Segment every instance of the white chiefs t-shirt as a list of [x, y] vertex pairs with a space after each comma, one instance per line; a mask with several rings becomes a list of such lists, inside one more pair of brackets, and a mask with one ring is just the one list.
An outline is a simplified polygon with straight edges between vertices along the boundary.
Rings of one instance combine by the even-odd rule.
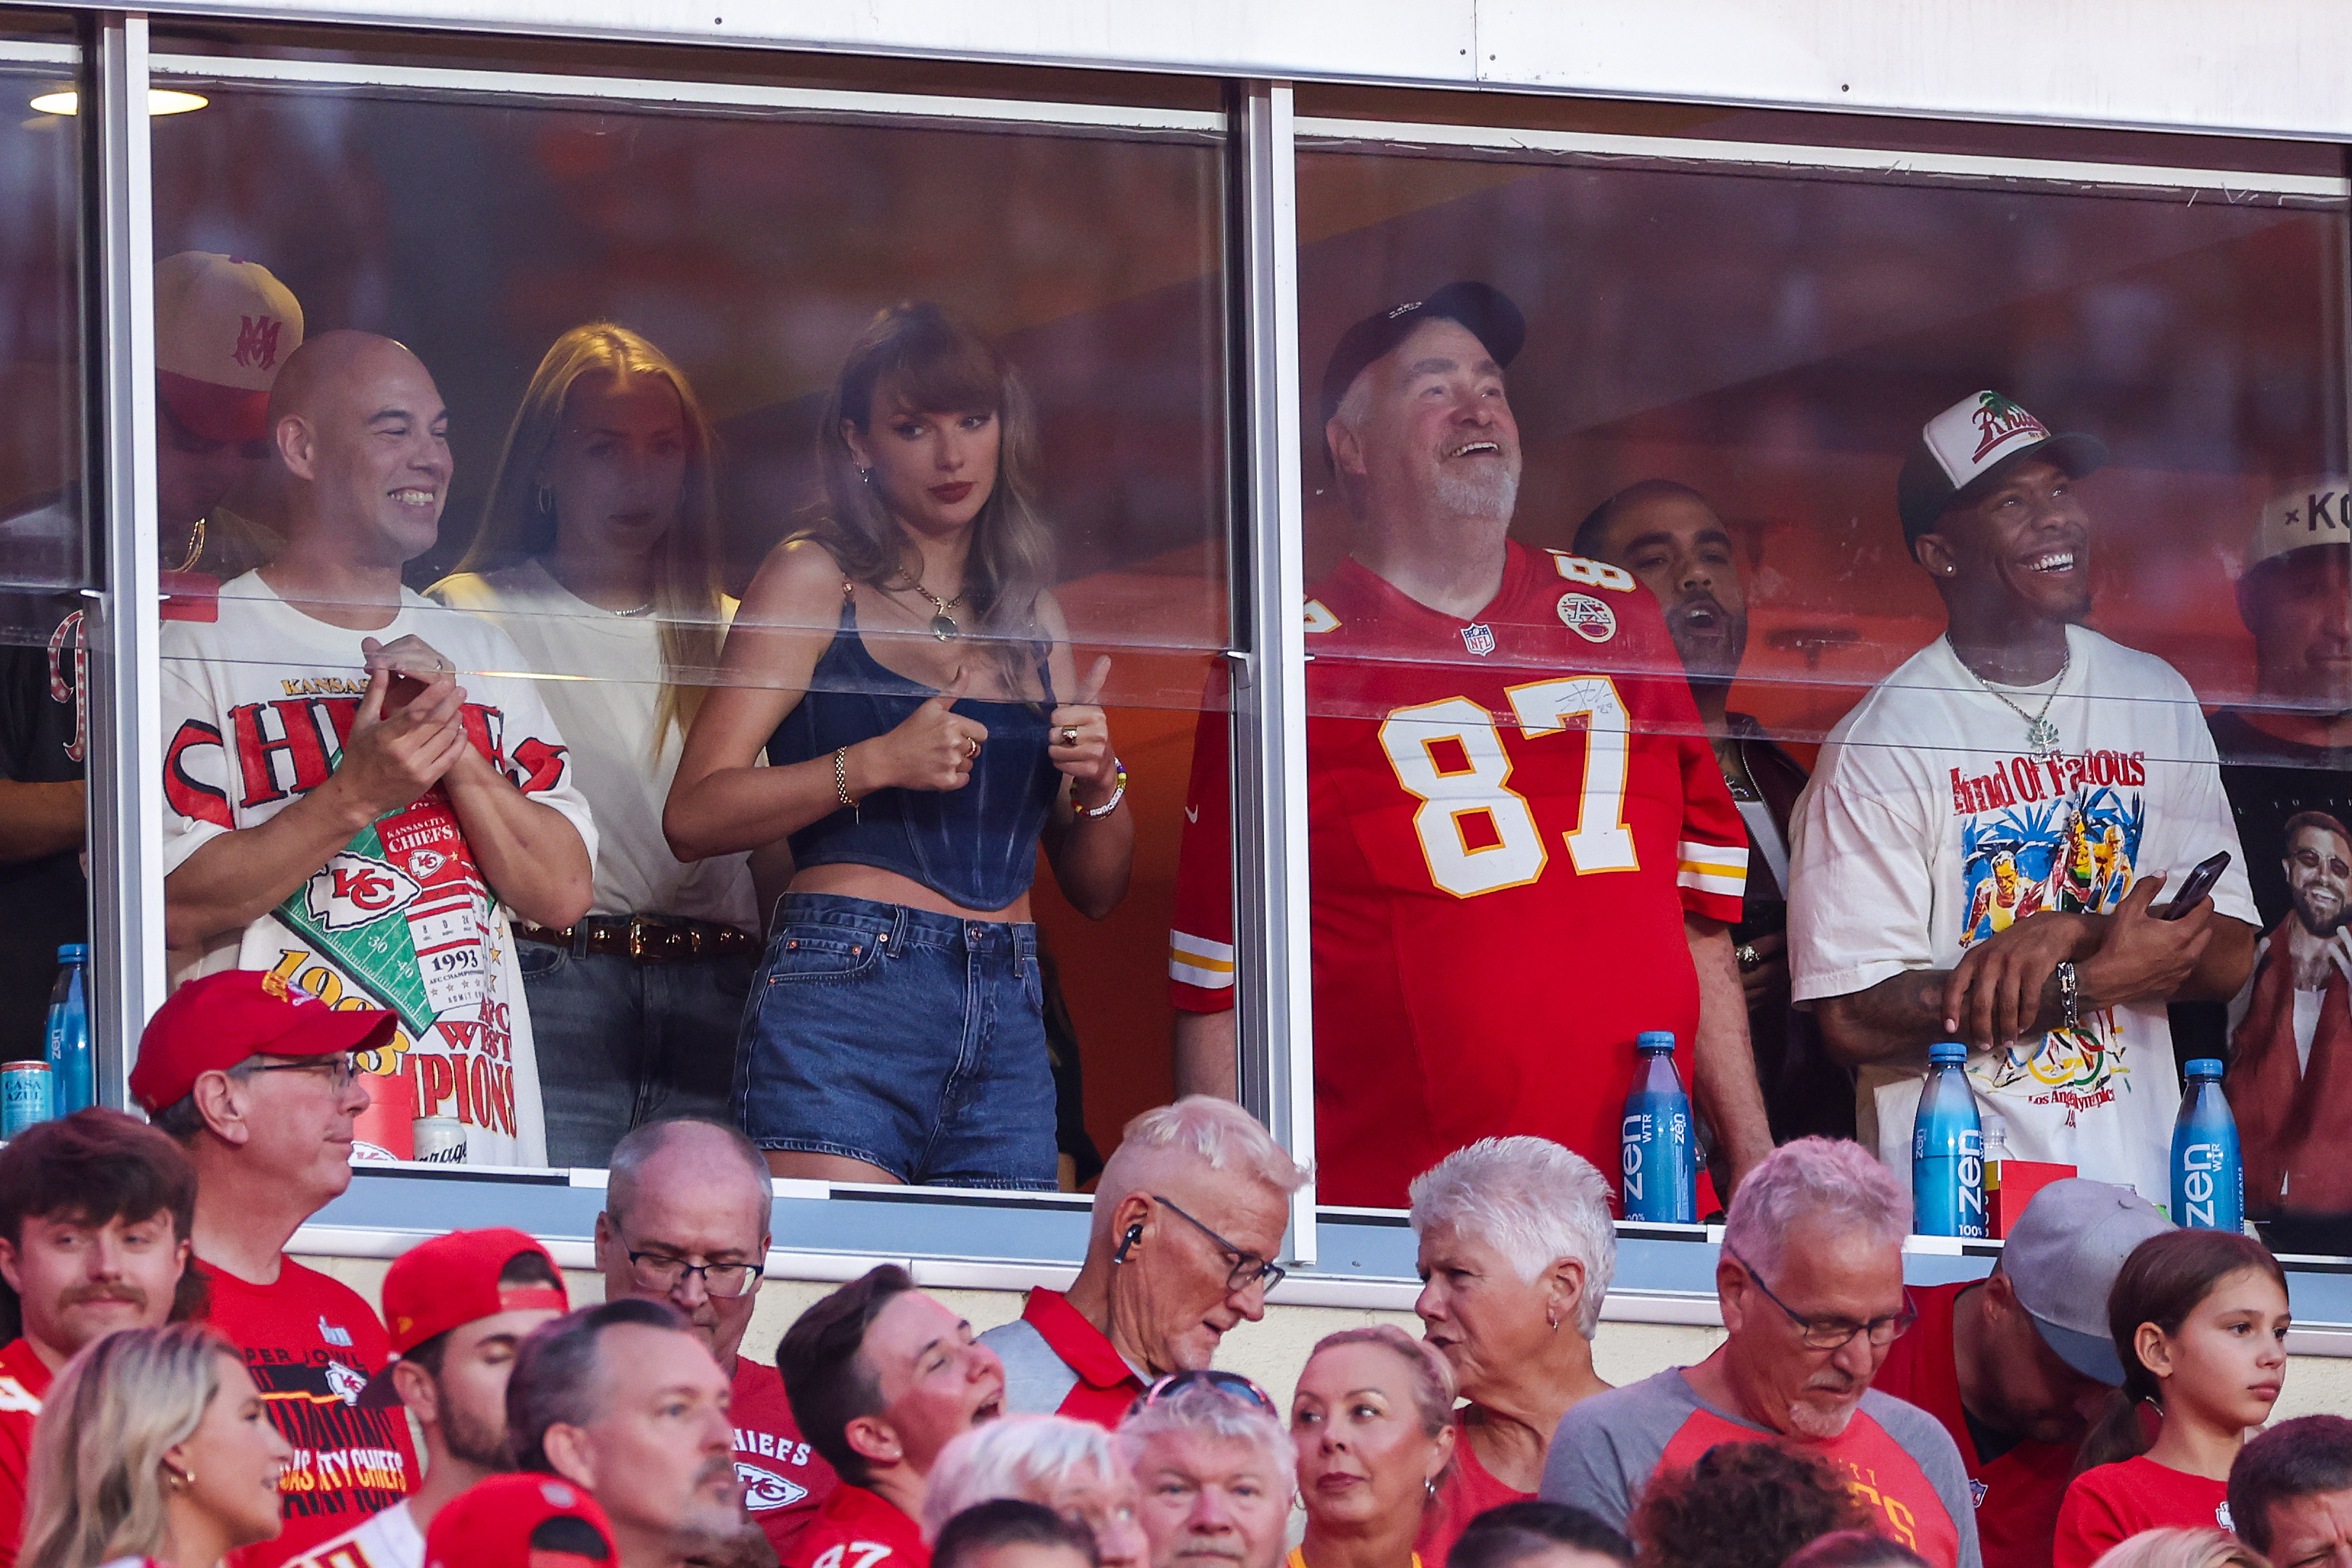
[[[1793, 814], [1789, 933], [1795, 998], [1801, 1002], [1859, 993], [1909, 970], [1954, 968], [1969, 947], [2040, 910], [2111, 913], [2140, 874], [2166, 872], [2165, 900], [2195, 864], [2223, 849], [2233, 858], [2212, 894], [2218, 914], [2258, 924], [2215, 752], [2194, 691], [2167, 663], [2076, 626], [2047, 718], [2057, 726], [2061, 756], [2038, 762], [2026, 743], [2027, 721], [1985, 689], [1939, 637], [1874, 688], [1835, 729]], [[2132, 1186], [2156, 1205], [2169, 1204], [2168, 1147], [2179, 1098], [2165, 1005], [2151, 1001], [2092, 1013], [2079, 1026], [1969, 1058], [1979, 1110], [2005, 1116], [2012, 1158], [2073, 1164], [2083, 1176]], [[1860, 1134], [1897, 1172], [1907, 1172], [1923, 1068], [1868, 1067], [1860, 1071]], [[2030, 716], [2054, 687], [2008, 690]]]
[[422, 1568], [425, 1553], [425, 1539], [414, 1520], [409, 1502], [404, 1501], [369, 1517], [352, 1529], [317, 1546], [280, 1568]]
[[[401, 1020], [388, 1059], [362, 1065], [407, 1079], [415, 1115], [457, 1119], [466, 1163], [542, 1165], [544, 1131], [532, 1034], [507, 910], [483, 881], [445, 797], [436, 790], [366, 828], [278, 908], [238, 932], [223, 933], [194, 958], [175, 953], [174, 983], [232, 967], [272, 972], [332, 1003], [391, 1008]], [[528, 795], [569, 818], [593, 857], [597, 836], [563, 742], [529, 679], [492, 673], [525, 668], [516, 647], [498, 628], [404, 591], [400, 611], [388, 626], [367, 634], [334, 626], [290, 607], [253, 572], [222, 586], [215, 622], [169, 621], [162, 630], [166, 875], [222, 833], [256, 827], [330, 776], [366, 687], [361, 641], [416, 635], [453, 662], [467, 695], [465, 722], [475, 745]], [[363, 1118], [362, 1154], [406, 1156], [400, 1128], [372, 1141]]]
[[[509, 635], [535, 670], [588, 678], [541, 682], [542, 698], [572, 747], [577, 773], [599, 826], [593, 913], [605, 915], [660, 914], [714, 921], [757, 933], [760, 924], [746, 855], [731, 855], [684, 864], [671, 852], [660, 820], [682, 752], [682, 736], [674, 725], [656, 742], [663, 669], [659, 623], [651, 616], [617, 616], [575, 597], [533, 559], [494, 574], [454, 575], [431, 587], [428, 597], [457, 610], [477, 613]], [[722, 606], [731, 619], [733, 600]]]

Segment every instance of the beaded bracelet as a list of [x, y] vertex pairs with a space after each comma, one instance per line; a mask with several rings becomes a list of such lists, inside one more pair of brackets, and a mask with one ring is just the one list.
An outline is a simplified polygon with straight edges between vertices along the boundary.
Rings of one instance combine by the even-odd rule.
[[1092, 808], [1081, 808], [1083, 815], [1090, 818], [1100, 818], [1108, 816], [1116, 810], [1122, 801], [1128, 786], [1129, 775], [1123, 763], [1115, 757], [1116, 784], [1111, 797], [1100, 806]]

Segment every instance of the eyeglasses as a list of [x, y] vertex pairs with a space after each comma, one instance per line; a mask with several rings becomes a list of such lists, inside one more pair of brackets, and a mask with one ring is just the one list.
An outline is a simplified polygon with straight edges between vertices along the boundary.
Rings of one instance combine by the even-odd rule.
[[1227, 1294], [1238, 1293], [1255, 1284], [1270, 1293], [1286, 1276], [1286, 1269], [1256, 1254], [1235, 1247], [1202, 1223], [1166, 1198], [1154, 1194], [1154, 1200], [1196, 1228], [1226, 1256], [1231, 1267], [1226, 1284]]
[[1204, 1386], [1249, 1400], [1280, 1420], [1280, 1414], [1270, 1396], [1253, 1381], [1236, 1373], [1209, 1369], [1169, 1373], [1152, 1382], [1135, 1400], [1129, 1414], [1160, 1404], [1194, 1386]]
[[747, 1262], [691, 1265], [681, 1258], [658, 1253], [632, 1251], [626, 1253], [637, 1288], [647, 1291], [672, 1292], [689, 1276], [700, 1276], [705, 1292], [714, 1299], [737, 1299], [745, 1294], [761, 1273], [761, 1264]]
[[331, 1093], [341, 1094], [348, 1089], [360, 1071], [354, 1053], [345, 1052], [284, 1061], [252, 1064], [249, 1070], [256, 1073], [277, 1072], [325, 1072]]
[[1810, 1348], [1827, 1351], [1840, 1350], [1858, 1335], [1866, 1335], [1872, 1347], [1885, 1347], [1906, 1331], [1917, 1317], [1906, 1289], [1904, 1309], [1898, 1313], [1859, 1322], [1842, 1318], [1808, 1319], [1792, 1310], [1773, 1292], [1752, 1265], [1727, 1247], [1723, 1252], [1740, 1266], [1760, 1291], [1801, 1328], [1802, 1342]]

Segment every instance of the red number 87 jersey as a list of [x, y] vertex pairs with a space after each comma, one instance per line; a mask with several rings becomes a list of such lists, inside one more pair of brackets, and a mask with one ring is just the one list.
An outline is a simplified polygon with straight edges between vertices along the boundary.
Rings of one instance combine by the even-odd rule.
[[[1745, 828], [1725, 787], [1654, 596], [1618, 567], [1510, 543], [1496, 598], [1468, 623], [1415, 602], [1352, 560], [1310, 591], [1307, 612], [1308, 820], [1319, 1197], [1331, 1204], [1402, 1207], [1411, 1178], [1479, 1137], [1529, 1133], [1559, 1141], [1616, 1179], [1620, 1119], [1634, 1074], [1633, 1037], [1643, 1029], [1673, 1030], [1686, 1084], [1699, 1003], [1684, 915], [1738, 920], [1747, 858]], [[1214, 1013], [1234, 1005], [1228, 715], [1206, 711], [1197, 734], [1170, 952], [1172, 1000], [1181, 1010]]]

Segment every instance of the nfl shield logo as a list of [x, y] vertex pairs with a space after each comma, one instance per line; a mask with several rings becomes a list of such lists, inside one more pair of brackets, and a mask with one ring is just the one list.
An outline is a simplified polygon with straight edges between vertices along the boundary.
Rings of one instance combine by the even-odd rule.
[[1491, 654], [1496, 648], [1496, 639], [1490, 626], [1485, 624], [1471, 624], [1461, 628], [1461, 635], [1467, 651], [1474, 656], [1484, 657]]

